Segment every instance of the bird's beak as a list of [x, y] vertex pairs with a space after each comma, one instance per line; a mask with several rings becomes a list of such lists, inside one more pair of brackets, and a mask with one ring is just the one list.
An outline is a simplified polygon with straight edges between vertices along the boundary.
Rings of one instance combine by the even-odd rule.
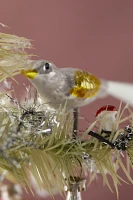
[[35, 69], [30, 69], [28, 70], [21, 70], [21, 74], [22, 74], [28, 78], [30, 79], [34, 79], [38, 73]]

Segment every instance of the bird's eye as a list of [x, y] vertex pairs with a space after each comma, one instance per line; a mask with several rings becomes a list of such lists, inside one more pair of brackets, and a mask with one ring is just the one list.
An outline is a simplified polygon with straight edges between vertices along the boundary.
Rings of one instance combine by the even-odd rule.
[[40, 73], [43, 73], [41, 74], [45, 73], [46, 74], [51, 72], [51, 63], [47, 62], [45, 63], [43, 63], [43, 65], [40, 69]]
[[50, 67], [50, 64], [49, 63], [45, 63], [45, 68], [47, 71]]

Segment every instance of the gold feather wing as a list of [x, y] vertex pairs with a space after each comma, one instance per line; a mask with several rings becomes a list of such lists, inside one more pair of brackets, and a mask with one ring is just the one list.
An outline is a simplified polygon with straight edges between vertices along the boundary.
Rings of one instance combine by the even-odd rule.
[[74, 75], [75, 85], [74, 87], [70, 89], [70, 94], [71, 94], [77, 97], [82, 98], [89, 98], [94, 96], [99, 92], [101, 84], [100, 80], [91, 74], [87, 73], [89, 72], [81, 71], [76, 71]]

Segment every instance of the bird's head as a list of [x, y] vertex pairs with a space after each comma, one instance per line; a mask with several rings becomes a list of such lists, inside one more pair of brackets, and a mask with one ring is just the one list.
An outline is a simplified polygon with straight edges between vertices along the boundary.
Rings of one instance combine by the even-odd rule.
[[28, 78], [29, 80], [38, 91], [41, 94], [49, 92], [51, 92], [51, 89], [56, 87], [55, 84], [55, 82], [58, 83], [58, 79], [59, 75], [58, 72], [58, 68], [51, 62], [44, 60], [39, 60], [34, 62], [31, 69], [26, 70], [22, 70], [21, 73], [22, 74]]
[[27, 70], [21, 70], [21, 73], [25, 76], [31, 81], [35, 79], [37, 79], [38, 76], [40, 78], [45, 76], [45, 78], [48, 77], [48, 78], [54, 76], [55, 74], [56, 69], [57, 69], [55, 65], [53, 63], [46, 60], [37, 60], [39, 61], [35, 61], [33, 64], [32, 68]]

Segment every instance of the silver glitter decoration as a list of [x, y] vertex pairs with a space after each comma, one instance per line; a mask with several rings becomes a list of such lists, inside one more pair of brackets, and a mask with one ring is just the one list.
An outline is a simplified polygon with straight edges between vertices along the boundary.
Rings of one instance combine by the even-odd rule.
[[81, 196], [81, 192], [86, 190], [86, 179], [85, 179], [78, 177], [70, 177], [70, 178], [68, 186], [65, 186], [65, 191], [67, 191], [67, 195], [66, 200], [82, 200]]

